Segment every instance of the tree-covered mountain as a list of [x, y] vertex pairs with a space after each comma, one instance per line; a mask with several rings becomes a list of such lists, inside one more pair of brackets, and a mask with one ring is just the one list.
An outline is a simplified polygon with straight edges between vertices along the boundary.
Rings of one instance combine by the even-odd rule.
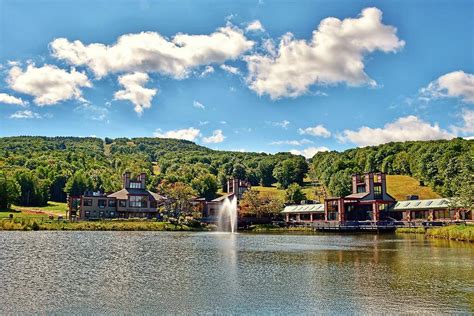
[[87, 189], [109, 191], [121, 189], [121, 176], [124, 171], [129, 171], [136, 175], [141, 172], [147, 172], [148, 187], [155, 191], [161, 182], [182, 182], [191, 186], [202, 196], [212, 197], [219, 187], [223, 189], [228, 178], [235, 177], [247, 179], [253, 184], [271, 185], [279, 177], [282, 182], [302, 182], [308, 167], [303, 157], [294, 156], [289, 153], [281, 153], [275, 154], [217, 151], [184, 140], [153, 138], [125, 138], [109, 139], [66, 137], [39, 137], [22, 136], [0, 138], [0, 185], [13, 189], [19, 187], [20, 191], [14, 202], [23, 205], [41, 205], [46, 203], [48, 199], [55, 201], [65, 201], [66, 193], [79, 194]]
[[[14, 202], [20, 205], [44, 205], [48, 200], [66, 201], [66, 194], [81, 194], [85, 189], [113, 191], [121, 189], [121, 175], [127, 170], [136, 175], [141, 172], [147, 172], [147, 185], [150, 190], [158, 190], [160, 185], [179, 183], [189, 186], [196, 194], [210, 198], [215, 195], [218, 189], [226, 190], [225, 185], [228, 178], [236, 177], [250, 181], [252, 185], [269, 186], [277, 182], [283, 189], [294, 183], [302, 184], [309, 169], [309, 176], [321, 182], [332, 195], [345, 195], [350, 191], [350, 174], [367, 171], [383, 171], [389, 174], [409, 175], [432, 187], [435, 191], [445, 196], [455, 196], [460, 188], [473, 186], [474, 141], [459, 138], [448, 141], [418, 141], [399, 143], [389, 143], [378, 146], [352, 149], [341, 152], [324, 152], [316, 154], [310, 161], [309, 167], [304, 158], [287, 153], [268, 154], [264, 153], [217, 151], [184, 140], [153, 138], [124, 138], [110, 139], [67, 137], [42, 137], [21, 136], [0, 138], [0, 208], [4, 208], [10, 203]], [[8, 203], [5, 196], [10, 196]]]

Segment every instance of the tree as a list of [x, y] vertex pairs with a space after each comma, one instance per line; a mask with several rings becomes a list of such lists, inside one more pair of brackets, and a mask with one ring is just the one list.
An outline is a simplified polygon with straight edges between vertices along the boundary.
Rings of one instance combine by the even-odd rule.
[[83, 173], [84, 172], [77, 172], [71, 177], [70, 177], [66, 183], [65, 190], [65, 192], [72, 196], [82, 195], [86, 190], [92, 189], [90, 181], [88, 181]]
[[39, 206], [47, 204], [49, 193], [50, 181], [46, 180], [40, 180], [32, 171], [23, 169], [15, 172], [15, 178], [21, 189], [21, 193], [18, 199], [18, 204], [26, 206]]
[[218, 184], [217, 179], [214, 175], [208, 174], [204, 174], [195, 179], [191, 181], [191, 186], [197, 193], [200, 197], [204, 197], [207, 200], [213, 199], [216, 195], [217, 190], [218, 188]]
[[192, 207], [191, 202], [194, 198], [196, 196], [196, 192], [188, 185], [182, 182], [171, 183], [164, 181], [157, 188], [158, 192], [163, 195], [167, 197], [168, 201], [167, 205], [173, 213], [174, 217], [178, 218], [183, 214], [189, 214], [193, 211]]
[[12, 203], [14, 203], [19, 197], [21, 193], [21, 188], [19, 184], [13, 179], [8, 179], [6, 175], [2, 172], [0, 172], [0, 209], [9, 209]]
[[302, 184], [305, 176], [308, 170], [308, 165], [303, 157], [298, 156], [287, 159], [280, 163], [275, 167], [273, 171], [273, 175], [278, 181], [281, 187], [285, 189], [292, 183]]
[[246, 172], [245, 167], [241, 164], [235, 164], [232, 171], [232, 177], [236, 179], [240, 179], [245, 180], [246, 178]]
[[296, 183], [292, 183], [294, 184], [289, 185], [285, 193], [285, 202], [291, 204], [300, 204], [301, 202], [302, 201], [306, 199], [306, 195], [305, 194], [302, 190], [301, 186]]
[[257, 175], [260, 179], [260, 185], [267, 187], [271, 186], [276, 180], [273, 175], [273, 172], [275, 165], [271, 160], [263, 160], [258, 163], [257, 170], [256, 169]]
[[284, 206], [282, 201], [274, 196], [261, 194], [260, 192], [253, 190], [249, 190], [244, 193], [242, 198], [240, 201], [240, 214], [244, 216], [254, 216], [258, 218], [265, 217], [274, 217], [279, 216]]

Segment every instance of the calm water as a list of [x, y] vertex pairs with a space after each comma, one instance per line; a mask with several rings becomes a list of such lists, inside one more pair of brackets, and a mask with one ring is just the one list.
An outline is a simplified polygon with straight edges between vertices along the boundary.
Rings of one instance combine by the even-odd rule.
[[277, 314], [326, 313], [337, 314], [360, 313], [474, 313], [474, 245], [424, 239], [413, 236], [337, 235], [304, 236], [300, 235], [268, 235], [193, 233], [128, 232], [0, 232], [0, 314], [33, 312], [46, 313], [147, 313], [216, 313]]

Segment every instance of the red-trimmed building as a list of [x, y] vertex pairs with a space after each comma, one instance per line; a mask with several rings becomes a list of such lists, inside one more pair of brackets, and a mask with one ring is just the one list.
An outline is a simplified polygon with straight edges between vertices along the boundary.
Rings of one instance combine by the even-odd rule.
[[371, 172], [362, 174], [352, 175], [352, 194], [342, 197], [326, 198], [323, 204], [292, 205], [286, 206], [282, 213], [286, 222], [291, 223], [332, 222], [343, 224], [354, 222], [364, 222], [403, 221], [407, 222], [420, 221], [474, 221], [472, 210], [462, 209], [449, 209], [449, 198], [425, 200], [419, 200], [397, 201], [387, 193], [386, 175], [380, 172], [376, 173]]

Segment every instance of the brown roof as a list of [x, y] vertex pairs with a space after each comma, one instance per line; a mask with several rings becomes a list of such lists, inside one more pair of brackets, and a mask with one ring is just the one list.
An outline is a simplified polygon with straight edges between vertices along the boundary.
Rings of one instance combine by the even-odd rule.
[[348, 198], [359, 199], [363, 198], [369, 194], [370, 193], [365, 192], [361, 192], [363, 193], [354, 193], [347, 196], [344, 198]]
[[128, 199], [128, 195], [145, 195], [151, 197], [151, 200], [157, 200], [155, 201], [163, 200], [166, 198], [156, 193], [143, 189], [134, 189], [128, 188], [130, 189], [122, 189], [107, 196], [110, 198], [114, 198], [123, 200]]

